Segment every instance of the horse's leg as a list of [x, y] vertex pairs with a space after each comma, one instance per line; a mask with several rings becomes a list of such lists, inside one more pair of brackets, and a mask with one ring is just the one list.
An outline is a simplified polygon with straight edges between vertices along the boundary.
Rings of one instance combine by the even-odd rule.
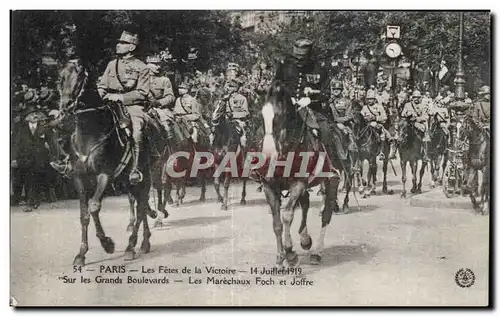
[[404, 198], [406, 198], [407, 191], [406, 190], [406, 179], [407, 181], [406, 175], [406, 171], [407, 161], [402, 156], [400, 162], [401, 166], [402, 178], [402, 182], [403, 188], [401, 193], [401, 197]]
[[242, 205], [246, 205], [246, 189], [247, 179], [245, 178], [244, 177], [243, 182], [242, 195], [240, 203]]
[[174, 202], [171, 195], [172, 187], [173, 187], [172, 182], [169, 178], [165, 184], [165, 199], [166, 203], [170, 205], [174, 204]]
[[376, 195], [376, 191], [377, 173], [378, 167], [376, 157], [375, 157], [371, 163], [370, 166], [371, 170], [372, 169], [371, 173], [372, 179], [372, 185], [370, 190], [370, 194], [372, 195]]
[[389, 160], [386, 156], [386, 160], [385, 158], [382, 165], [383, 177], [383, 184], [382, 193], [384, 194], [388, 194], [387, 181], [387, 173]]
[[412, 174], [412, 187], [410, 191], [412, 193], [416, 193], [417, 185], [417, 168], [418, 160], [410, 160], [410, 166]]
[[311, 249], [312, 244], [312, 240], [308, 232], [307, 227], [307, 217], [308, 211], [310, 204], [310, 196], [308, 191], [306, 190], [303, 195], [299, 197], [298, 201], [300, 204], [302, 211], [302, 218], [301, 223], [299, 228], [300, 242], [302, 249], [307, 250]]
[[416, 192], [420, 194], [421, 192], [422, 194], [422, 182], [425, 171], [427, 164], [427, 162], [422, 162], [421, 168], [419, 174], [419, 181], [417, 186], [417, 190]]
[[205, 202], [206, 200], [206, 183], [205, 174], [203, 173], [201, 173], [201, 193], [199, 201], [201, 202]]
[[106, 236], [101, 223], [99, 215], [101, 209], [103, 194], [109, 180], [109, 175], [102, 173], [97, 176], [97, 185], [93, 196], [89, 201], [89, 209], [93, 219], [96, 230], [96, 235], [105, 251], [108, 253], [113, 253], [115, 245], [111, 238]]
[[465, 191], [468, 192], [471, 200], [471, 202], [475, 210], [478, 210], [479, 206], [479, 205], [476, 200], [475, 192], [476, 191], [472, 189], [472, 185], [475, 175], [475, 171], [473, 167], [469, 166], [466, 173], [466, 179], [467, 179]]
[[230, 185], [231, 179], [231, 175], [228, 173], [225, 174], [224, 183], [224, 194], [223, 203], [221, 207], [222, 210], [228, 210], [228, 193]]
[[187, 185], [186, 181], [182, 181], [181, 183], [180, 192], [180, 204], [183, 204], [183, 201], [186, 195], [186, 189]]
[[136, 220], [135, 209], [135, 203], [136, 201], [133, 195], [129, 192], [128, 194], [129, 208], [129, 225], [128, 225], [126, 230], [127, 232], [131, 232], [132, 231]]
[[273, 229], [276, 237], [277, 253], [276, 261], [277, 265], [282, 266], [285, 258], [283, 247], [283, 239], [282, 234], [283, 230], [283, 226], [280, 215], [280, 210], [281, 198], [279, 189], [272, 188], [266, 183], [262, 181], [262, 186], [268, 203], [271, 209], [273, 220]]
[[221, 194], [220, 193], [220, 176], [214, 178], [214, 186], [217, 196], [218, 202], [222, 203], [223, 202], [223, 198]]
[[314, 252], [310, 257], [311, 264], [319, 264], [321, 261], [321, 254], [323, 250], [324, 246], [324, 240], [326, 235], [326, 231], [330, 223], [333, 212], [337, 212], [338, 208], [337, 196], [339, 184], [339, 177], [333, 177], [325, 182], [325, 200], [322, 212], [321, 221], [322, 221], [320, 234], [319, 234]]
[[428, 158], [430, 158], [430, 163], [429, 161], [430, 167], [430, 172], [431, 178], [429, 186], [432, 189], [436, 187], [436, 185], [435, 181], [437, 180], [438, 176], [438, 168], [437, 170], [438, 162], [438, 157], [434, 156]]
[[140, 192], [140, 196], [139, 198], [142, 203], [138, 203], [138, 215], [142, 216], [143, 228], [143, 240], [140, 249], [140, 253], [149, 253], [151, 248], [150, 241], [151, 232], [150, 231], [147, 218], [147, 213], [149, 210], [149, 188], [148, 181], [144, 181], [146, 182], [140, 184], [141, 188]]
[[365, 198], [367, 197], [364, 192], [365, 186], [367, 184], [364, 178], [363, 174], [363, 170], [364, 160], [362, 159], [361, 158], [358, 162], [359, 169], [358, 176], [358, 191], [361, 197]]
[[73, 265], [78, 266], [85, 266], [85, 256], [89, 248], [88, 243], [88, 228], [90, 221], [90, 214], [88, 210], [88, 203], [89, 195], [84, 183], [82, 179], [75, 175], [75, 181], [74, 179], [75, 186], [79, 195], [80, 203], [80, 212], [81, 234], [81, 243], [79, 253], [74, 257]]
[[293, 245], [291, 235], [291, 226], [293, 221], [294, 213], [295, 206], [299, 198], [303, 195], [306, 190], [306, 184], [301, 181], [293, 184], [289, 191], [289, 198], [282, 210], [282, 214], [284, 242], [284, 247], [286, 259], [290, 267], [295, 267], [298, 263], [298, 257], [297, 253], [293, 249]]
[[482, 210], [482, 214], [484, 215], [488, 215], [489, 213], [489, 198], [490, 194], [489, 179], [489, 168], [490, 167], [486, 166], [483, 169], [483, 173], [481, 189], [481, 198], [483, 203]]
[[352, 182], [354, 178], [354, 176], [352, 172], [349, 167], [348, 173], [347, 171], [346, 170], [346, 175], [348, 174], [349, 176], [350, 177], [346, 178], [345, 186], [346, 190], [346, 194], [344, 198], [342, 210], [343, 213], [347, 213], [349, 210], [349, 195], [352, 189]]
[[441, 175], [438, 181], [437, 181], [439, 185], [441, 185], [443, 184], [444, 172], [446, 168], [448, 161], [448, 152], [446, 149], [443, 155], [441, 169]]

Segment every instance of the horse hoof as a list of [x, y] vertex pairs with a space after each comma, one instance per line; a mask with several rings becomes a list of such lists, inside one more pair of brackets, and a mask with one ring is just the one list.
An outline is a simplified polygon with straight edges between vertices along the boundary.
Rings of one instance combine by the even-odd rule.
[[83, 256], [78, 255], [74, 258], [73, 265], [76, 266], [81, 267], [85, 266], [85, 257]]
[[201, 202], [205, 202], [206, 200], [206, 198], [204, 197], [200, 197], [199, 201]]
[[348, 204], [344, 204], [342, 208], [342, 212], [345, 214], [347, 214], [349, 212], [349, 208]]
[[104, 249], [106, 252], [106, 253], [110, 254], [114, 253], [115, 247], [115, 245], [113, 241], [110, 237], [105, 237], [105, 238], [101, 240], [101, 244]]
[[382, 193], [384, 194], [388, 194], [388, 190], [387, 187], [383, 187], [382, 189]]
[[421, 188], [418, 188], [416, 191], [417, 194], [421, 194], [422, 192]]
[[413, 194], [416, 193], [416, 189], [414, 188], [413, 188], [409, 191]]
[[362, 180], [362, 184], [363, 186], [367, 186], [367, 181], [366, 180]]
[[157, 218], [157, 212], [150, 209], [151, 210], [147, 211], [147, 214], [150, 218], [155, 219]]
[[218, 201], [219, 203], [223, 203], [223, 201], [224, 201], [222, 197], [218, 197]]
[[227, 211], [228, 210], [228, 206], [226, 205], [222, 205], [221, 208], [221, 210]]
[[302, 249], [307, 250], [311, 249], [312, 245], [312, 239], [308, 234], [303, 242], [303, 240], [300, 241], [300, 246], [301, 244]]
[[246, 203], [247, 205], [246, 200], [242, 199], [240, 202], [241, 205], [246, 205]]
[[167, 204], [170, 205], [174, 204], [174, 202], [172, 198], [168, 198], [170, 199], [167, 199]]
[[131, 261], [135, 259], [135, 251], [133, 250], [129, 250], [125, 251], [125, 253], [124, 260], [127, 261]]
[[283, 263], [285, 259], [285, 255], [284, 254], [281, 254], [277, 255], [276, 259], [276, 263], [278, 267], [283, 267]]
[[319, 265], [321, 262], [321, 256], [317, 254], [314, 254], [310, 255], [310, 263], [313, 265]]
[[366, 198], [370, 197], [370, 195], [366, 193], [362, 195], [362, 198], [366, 199]]
[[286, 254], [286, 259], [288, 263], [289, 267], [293, 268], [294, 267], [298, 266], [299, 262], [299, 258], [296, 252], [294, 251], [291, 252]]
[[262, 186], [258, 186], [260, 187], [257, 187], [256, 191], [259, 193], [261, 193], [263, 191]]
[[33, 208], [31, 207], [25, 207], [23, 210], [23, 212], [32, 212], [33, 210]]
[[151, 246], [149, 242], [145, 243], [143, 242], [141, 245], [140, 250], [139, 248], [139, 253], [142, 254], [146, 254], [150, 252], [150, 250]]
[[154, 224], [153, 228], [155, 228], [162, 227], [163, 225], [162, 220], [158, 219], [154, 222]]
[[375, 190], [371, 190], [370, 192], [370, 196], [371, 195], [375, 196], [376, 195], [376, 191]]
[[406, 198], [406, 192], [402, 192], [401, 194], [401, 198]]
[[164, 218], [165, 219], [169, 217], [169, 213], [166, 211], [162, 211]]
[[394, 190], [390, 189], [392, 190], [388, 190], [387, 194], [389, 195], [393, 195], [394, 194]]
[[126, 229], [126, 232], [132, 232], [134, 228], [134, 223], [133, 225], [132, 223], [128, 225]]

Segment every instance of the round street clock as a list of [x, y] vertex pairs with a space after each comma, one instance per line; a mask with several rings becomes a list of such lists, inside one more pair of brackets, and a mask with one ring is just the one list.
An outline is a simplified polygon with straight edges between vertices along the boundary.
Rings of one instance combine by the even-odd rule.
[[390, 43], [386, 45], [385, 50], [386, 55], [390, 58], [396, 58], [400, 56], [402, 51], [402, 50], [401, 46], [397, 43]]

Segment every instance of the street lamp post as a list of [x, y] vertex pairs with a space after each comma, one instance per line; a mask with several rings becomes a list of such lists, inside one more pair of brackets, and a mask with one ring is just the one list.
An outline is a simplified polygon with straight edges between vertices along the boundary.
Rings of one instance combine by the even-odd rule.
[[458, 101], [463, 101], [465, 97], [465, 75], [463, 65], [463, 24], [464, 26], [463, 19], [463, 12], [459, 12], [459, 20], [460, 24], [459, 29], [459, 40], [458, 63], [458, 69], [454, 80], [455, 86], [455, 99]]

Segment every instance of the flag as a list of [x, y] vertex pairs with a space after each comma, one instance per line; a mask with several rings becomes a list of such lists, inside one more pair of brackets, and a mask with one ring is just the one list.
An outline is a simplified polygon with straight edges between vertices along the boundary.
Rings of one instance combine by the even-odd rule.
[[448, 72], [448, 68], [446, 66], [446, 62], [443, 60], [441, 63], [441, 67], [438, 74], [438, 79], [441, 80], [443, 79]]

